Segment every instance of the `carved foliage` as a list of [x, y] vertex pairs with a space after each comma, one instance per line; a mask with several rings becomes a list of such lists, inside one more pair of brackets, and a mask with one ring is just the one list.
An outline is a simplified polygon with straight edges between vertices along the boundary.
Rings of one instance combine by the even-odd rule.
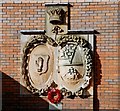
[[[56, 41], [49, 37], [45, 35], [40, 35], [32, 37], [31, 38], [26, 44], [23, 50], [22, 70], [23, 79], [25, 80], [26, 85], [28, 89], [34, 93], [39, 93], [39, 95], [44, 94], [48, 89], [50, 87], [53, 81], [55, 82], [59, 88], [59, 85], [62, 84], [62, 86], [61, 91], [63, 95], [81, 95], [81, 90], [87, 88], [90, 82], [91, 77], [92, 79], [92, 73], [91, 75], [92, 69], [92, 62], [91, 51], [88, 46], [89, 46], [89, 44], [86, 40], [79, 36], [75, 35], [63, 35], [56, 39]], [[37, 88], [34, 85], [34, 83], [30, 77], [29, 70], [29, 64], [30, 54], [32, 53], [33, 49], [37, 49], [36, 48], [46, 44], [47, 43], [55, 47], [60, 47], [60, 51], [59, 49], [60, 55], [61, 53], [63, 54], [58, 56], [60, 56], [58, 60], [61, 65], [61, 67], [59, 63], [58, 68], [58, 77], [59, 75], [61, 79], [61, 83], [59, 84], [55, 81], [54, 80], [55, 78], [46, 84], [45, 83], [45, 87]], [[37, 74], [41, 75], [40, 76], [44, 74], [48, 71], [50, 67], [49, 68], [50, 55], [48, 54], [42, 54], [35, 58], [34, 64], [36, 68], [35, 70]], [[64, 73], [61, 72], [62, 67], [66, 72]], [[76, 61], [75, 56], [78, 58], [79, 58], [79, 62]], [[78, 54], [79, 56], [80, 57], [76, 56], [76, 53], [80, 53], [79, 52], [83, 54]], [[76, 90], [72, 89], [72, 87], [76, 87]], [[64, 61], [65, 58], [65, 63]], [[81, 69], [81, 73], [80, 71]]]
[[[50, 73], [50, 68], [49, 66], [52, 64], [53, 64], [52, 61], [50, 65], [50, 62], [50, 61], [54, 60], [52, 58], [51, 60], [49, 53], [48, 54], [49, 50], [50, 49], [45, 49], [47, 48], [46, 43], [47, 43], [54, 46], [55, 44], [52, 39], [44, 35], [37, 35], [39, 36], [34, 36], [30, 38], [26, 44], [23, 49], [22, 66], [22, 74], [23, 79], [25, 82], [26, 87], [32, 92], [35, 93], [39, 93], [39, 95], [40, 95], [46, 91], [47, 91], [48, 86], [50, 85], [52, 80], [49, 80], [49, 77], [45, 76], [47, 72]], [[49, 82], [48, 80], [47, 84], [43, 83], [44, 89], [42, 86], [41, 88], [35, 87], [35, 81], [32, 80], [36, 80], [40, 75], [42, 79], [40, 80], [45, 80], [43, 79], [48, 78]], [[43, 53], [41, 52], [44, 51]], [[35, 76], [36, 78], [33, 77]], [[38, 83], [39, 85], [39, 80]], [[34, 75], [35, 74], [37, 75]], [[36, 82], [37, 84], [37, 81]]]
[[[60, 53], [62, 49], [63, 50], [62, 53], [63, 53], [61, 57], [63, 57], [63, 59], [61, 59], [59, 63], [60, 63], [59, 70], [59, 74], [62, 79], [61, 78], [61, 83], [63, 87], [61, 90], [64, 96], [65, 95], [81, 95], [82, 88], [83, 89], [84, 89], [89, 85], [91, 77], [93, 76], [91, 75], [92, 69], [92, 62], [91, 51], [88, 46], [89, 44], [86, 40], [79, 36], [71, 35], [66, 35], [59, 37], [57, 40], [58, 43], [60, 47], [61, 45]], [[77, 60], [76, 63], [73, 59], [75, 55], [75, 53], [78, 53], [80, 49], [83, 51], [79, 52], [84, 54], [79, 54], [79, 57], [77, 57], [78, 62]], [[67, 69], [63, 71], [63, 68], [61, 67], [64, 67], [64, 69]], [[78, 58], [81, 58], [81, 60], [79, 59], [78, 61]], [[81, 66], [81, 70], [80, 68]], [[78, 49], [78, 52], [77, 51]], [[83, 57], [80, 57], [81, 56]]]

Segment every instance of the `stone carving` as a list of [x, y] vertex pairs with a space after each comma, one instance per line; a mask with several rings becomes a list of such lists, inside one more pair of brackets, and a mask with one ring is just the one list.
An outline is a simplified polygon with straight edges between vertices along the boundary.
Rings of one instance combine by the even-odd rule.
[[62, 27], [56, 26], [52, 29], [52, 32], [56, 34], [57, 36], [58, 32], [60, 33], [64, 31], [63, 29], [60, 28]]
[[61, 24], [63, 21], [65, 15], [65, 11], [61, 8], [53, 8], [51, 9], [50, 9], [46, 12], [48, 13], [50, 17], [49, 16], [50, 23], [55, 24]]
[[78, 36], [72, 35], [66, 35], [59, 37], [57, 40], [60, 47], [59, 50], [59, 54], [58, 61], [59, 59], [58, 65], [59, 63], [58, 70], [58, 78], [60, 78], [59, 81], [60, 81], [58, 86], [60, 86], [63, 88], [61, 89], [64, 95], [67, 95], [68, 93], [72, 95], [80, 95], [83, 88], [84, 90], [89, 84], [90, 80], [92, 76], [91, 74], [92, 70], [92, 64], [91, 51], [88, 47], [88, 42], [84, 39]]
[[37, 66], [38, 66], [37, 70], [38, 72], [42, 72], [43, 67], [43, 63], [44, 59], [41, 57], [37, 57], [39, 58], [35, 61]]
[[69, 71], [62, 77], [63, 80], [69, 82], [67, 83], [74, 82], [75, 79], [76, 83], [81, 77], [82, 79], [82, 75], [79, 75], [81, 74], [77, 71], [78, 70], [73, 67], [71, 67], [67, 70]]
[[[72, 31], [68, 30], [70, 25], [69, 10], [70, 12], [70, 5], [66, 4], [58, 6], [58, 4], [54, 4], [54, 8], [53, 5], [48, 4], [47, 10], [45, 16], [46, 14], [45, 27], [46, 33], [44, 34], [32, 36], [26, 43], [26, 44], [23, 49], [22, 66], [22, 76], [26, 86], [28, 90], [29, 90], [34, 94], [38, 93], [39, 96], [43, 95], [47, 96], [46, 95], [53, 90], [50, 89], [59, 89], [59, 94], [65, 96], [69, 96], [73, 95], [75, 96], [79, 96], [83, 95], [82, 93], [87, 89], [90, 83], [90, 81], [92, 77], [92, 64], [91, 49], [90, 51], [88, 40], [87, 42], [88, 35], [81, 35], [84, 37], [82, 37], [77, 34], [79, 31], [76, 34], [76, 31]], [[50, 95], [50, 101], [51, 99], [55, 101], [53, 97], [55, 93], [54, 94], [54, 90]], [[61, 96], [60, 99], [61, 101]]]
[[55, 33], [55, 38], [54, 38], [56, 41], [58, 33], [61, 33], [65, 31], [60, 27], [59, 26], [55, 26], [52, 30], [53, 33]]
[[[51, 85], [54, 81], [56, 85], [57, 83], [57, 87], [61, 90], [62, 94], [67, 96], [72, 95], [80, 96], [82, 92], [81, 91], [86, 88], [87, 88], [90, 82], [90, 80], [92, 76], [91, 71], [92, 73], [92, 64], [91, 51], [88, 46], [89, 44], [86, 40], [81, 37], [77, 35], [64, 35], [60, 36], [54, 40], [51, 38], [47, 36], [43, 35], [39, 35], [37, 36], [33, 36], [26, 44], [23, 50], [23, 58], [22, 69], [23, 79], [25, 80], [27, 88], [34, 93], [39, 93], [39, 95], [41, 95], [45, 94], [51, 86]], [[56, 47], [58, 51], [58, 57], [57, 55], [53, 56], [54, 47]], [[53, 67], [55, 58], [56, 58], [58, 63], [57, 64], [57, 69], [53, 69], [56, 68], [56, 67]], [[53, 70], [57, 70], [57, 73], [53, 73]]]
[[43, 55], [39, 56], [35, 62], [37, 69], [37, 73], [38, 71], [40, 75], [47, 72], [48, 68], [48, 65], [50, 57], [49, 55]]
[[37, 36], [33, 36], [26, 44], [23, 50], [23, 54], [22, 67], [22, 72], [23, 78], [25, 82], [27, 88], [34, 93], [39, 93], [39, 95], [44, 94], [45, 92], [51, 84], [52, 82], [53, 66], [54, 62], [53, 59], [54, 55], [53, 55], [51, 46], [47, 44], [51, 43], [50, 44], [54, 45], [54, 44], [50, 38], [44, 35], [39, 35]]
[[[74, 44], [68, 44], [70, 43], [66, 44], [66, 46], [62, 48], [63, 52], [61, 56], [63, 58], [69, 60], [69, 63], [72, 64], [76, 50], [77, 46], [77, 43], [76, 45]], [[77, 62], [77, 61], [76, 60], [76, 62]]]

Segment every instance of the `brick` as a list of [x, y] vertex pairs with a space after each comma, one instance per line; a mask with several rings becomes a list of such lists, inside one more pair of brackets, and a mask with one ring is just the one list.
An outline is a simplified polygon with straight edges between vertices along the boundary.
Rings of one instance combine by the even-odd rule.
[[[20, 92], [20, 87], [15, 82], [14, 84], [10, 82], [9, 77], [13, 78], [19, 82], [20, 80], [20, 67], [21, 63], [20, 58], [20, 38], [18, 32], [23, 29], [27, 30], [30, 29], [36, 29], [45, 30], [45, 4], [43, 3], [50, 2], [48, 3], [54, 2], [58, 3], [59, 2], [70, 2], [73, 6], [71, 8], [70, 17], [71, 29], [83, 29], [92, 28], [98, 31], [101, 34], [96, 34], [96, 38], [95, 61], [95, 79], [96, 83], [95, 84], [97, 88], [95, 91], [97, 91], [97, 98], [99, 101], [99, 109], [115, 109], [119, 108], [117, 99], [119, 95], [118, 92], [119, 73], [118, 68], [119, 68], [118, 63], [118, 45], [119, 47], [118, 38], [118, 11], [118, 4], [117, 0], [61, 0], [32, 0], [34, 1], [26, 0], [4, 0], [2, 5], [0, 3], [0, 9], [3, 9], [0, 12], [0, 27], [0, 31], [2, 38], [0, 41], [0, 46], [2, 46], [2, 49], [0, 53], [2, 58], [2, 72], [7, 73], [5, 74], [9, 76], [5, 79], [3, 79], [7, 84], [3, 87], [5, 92], [4, 94], [9, 93], [13, 90], [9, 88], [14, 86], [18, 90], [11, 95], [17, 94], [20, 95], [19, 90]], [[93, 98], [81, 99], [77, 97], [71, 100], [72, 99], [65, 98], [62, 100], [64, 109], [70, 108], [77, 109], [77, 108], [82, 109], [93, 109], [92, 102]], [[13, 107], [19, 107], [14, 100], [18, 99], [20, 103], [24, 102], [29, 103], [27, 106], [35, 108], [33, 104], [39, 104], [40, 100], [37, 101], [35, 97], [31, 100], [24, 98], [20, 98], [10, 97], [9, 98], [7, 94], [5, 98], [3, 95], [3, 99], [11, 99], [6, 102], [10, 103], [4, 106], [9, 110], [9, 104]], [[35, 110], [40, 110], [41, 105], [38, 105], [40, 108]], [[99, 78], [100, 74], [102, 77], [101, 79]], [[47, 100], [47, 97], [42, 99]], [[12, 102], [15, 102], [13, 106]]]

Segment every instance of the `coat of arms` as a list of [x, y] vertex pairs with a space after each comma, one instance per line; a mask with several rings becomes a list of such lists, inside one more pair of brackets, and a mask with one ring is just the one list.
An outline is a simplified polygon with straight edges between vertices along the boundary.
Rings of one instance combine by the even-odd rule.
[[[66, 8], [56, 8], [54, 9], [50, 7], [47, 11], [47, 15], [48, 23], [47, 32], [46, 34], [42, 34], [30, 36], [30, 39], [28, 40], [23, 48], [22, 69], [22, 76], [26, 86], [28, 90], [29, 90], [33, 93], [37, 93], [40, 95], [49, 95], [48, 99], [49, 98], [51, 102], [55, 103], [60, 101], [60, 97], [65, 96], [70, 96], [72, 95], [77, 96], [81, 96], [84, 89], [85, 90], [89, 86], [91, 78], [92, 78], [92, 63], [91, 50], [89, 47], [90, 43], [82, 36], [78, 34], [68, 34], [66, 30], [66, 25], [63, 24], [67, 24], [65, 18], [67, 13]], [[50, 95], [54, 95], [53, 93], [57, 93], [59, 98], [55, 99]], [[61, 16], [63, 15], [64, 17]]]

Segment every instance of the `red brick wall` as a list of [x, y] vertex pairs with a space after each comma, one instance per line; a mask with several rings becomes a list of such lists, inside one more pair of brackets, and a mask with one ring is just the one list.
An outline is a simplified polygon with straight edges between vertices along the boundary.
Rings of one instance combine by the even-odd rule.
[[[78, 1], [80, 0], [73, 1], [71, 0], [70, 3], [74, 7], [71, 7], [70, 17], [71, 29], [95, 29], [100, 34], [96, 34], [96, 40], [94, 66], [95, 83], [94, 88], [94, 105], [92, 105], [92, 98], [84, 99], [77, 98], [72, 100], [70, 99], [62, 99], [64, 109], [97, 109], [112, 109], [119, 109], [118, 100], [120, 96], [120, 93], [118, 92], [120, 79], [118, 71], [118, 18], [119, 2], [83, 2]], [[17, 109], [31, 109], [37, 110], [42, 108], [47, 110], [49, 104], [41, 98], [32, 95], [24, 96], [20, 96], [20, 63], [21, 65], [20, 56], [20, 30], [45, 30], [45, 6], [44, 1], [38, 2], [34, 1], [30, 1], [34, 3], [28, 3], [28, 1], [20, 0], [25, 2], [16, 3], [11, 1], [1, 3], [0, 8], [2, 10], [1, 14], [2, 18], [2, 26], [1, 30], [2, 32], [0, 35], [2, 37], [0, 46], [2, 46], [1, 51], [1, 70], [3, 73], [3, 109], [7, 111]], [[64, 0], [60, 2], [68, 2]], [[19, 1], [13, 0], [17, 2]]]

